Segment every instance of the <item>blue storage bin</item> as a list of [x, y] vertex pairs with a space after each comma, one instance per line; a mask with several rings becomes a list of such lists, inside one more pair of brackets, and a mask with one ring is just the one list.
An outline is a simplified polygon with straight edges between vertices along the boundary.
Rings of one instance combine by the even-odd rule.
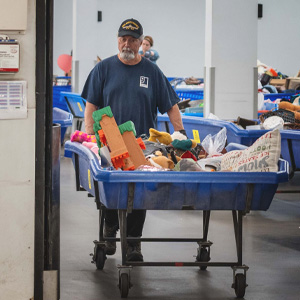
[[76, 93], [66, 92], [61, 92], [60, 97], [60, 103], [65, 102], [67, 106], [69, 112], [72, 113], [73, 117], [80, 118], [84, 118], [84, 113], [86, 104], [86, 100], [82, 98], [80, 94]]
[[67, 129], [67, 127], [71, 127], [72, 126], [73, 116], [72, 114], [65, 111], [59, 108], [55, 107], [53, 109], [53, 123], [57, 123], [61, 125], [61, 143], [63, 143], [65, 134]]
[[186, 114], [193, 114], [191, 113], [203, 114], [203, 106], [201, 107], [187, 107], [184, 112]]
[[71, 85], [66, 85], [68, 86], [53, 86], [53, 107], [55, 107], [59, 108], [68, 112], [68, 108], [66, 103], [67, 102], [59, 100], [61, 99], [61, 92], [71, 92]]
[[[80, 185], [90, 193], [95, 196], [95, 190], [99, 191], [99, 197], [101, 201], [107, 208], [116, 209], [127, 209], [128, 192], [129, 184], [134, 183], [133, 204], [133, 209], [172, 210], [181, 210], [183, 206], [192, 206], [197, 210], [245, 210], [247, 197], [250, 202], [250, 210], [267, 210], [269, 207], [277, 188], [279, 182], [283, 182], [288, 180], [288, 167], [287, 162], [283, 160], [279, 160], [279, 172], [180, 172], [174, 171], [170, 172], [166, 171], [155, 172], [139, 171], [115, 171], [101, 169], [98, 158], [88, 148], [79, 143], [67, 141], [65, 144], [65, 156], [71, 157], [75, 167], [75, 157], [77, 154], [78, 160]], [[248, 188], [249, 184], [253, 185], [253, 194], [249, 197]], [[94, 188], [97, 183], [97, 189]]]
[[[214, 135], [220, 131], [225, 126], [227, 130], [227, 142], [241, 144], [247, 146], [252, 145], [257, 139], [269, 130], [249, 130], [241, 129], [232, 122], [221, 120], [213, 120], [199, 117], [183, 116], [182, 117], [183, 124], [189, 138], [194, 140], [200, 139], [200, 143], [208, 134]], [[292, 168], [292, 172], [300, 169], [300, 157], [298, 153], [300, 146], [300, 130], [281, 130], [281, 152], [282, 158], [289, 162]], [[168, 132], [168, 127], [171, 134], [175, 131], [167, 115], [163, 115], [159, 114], [157, 120], [157, 130]]]
[[272, 110], [276, 108], [277, 108], [278, 104], [276, 103], [270, 103], [266, 102], [265, 104], [264, 102], [265, 110]]
[[264, 94], [264, 100], [270, 99], [268, 100], [275, 101], [277, 99], [288, 99], [293, 95], [296, 93], [271, 93], [267, 94]]
[[281, 133], [281, 154], [284, 159], [288, 161], [292, 169], [292, 171], [300, 170], [300, 157], [299, 153], [300, 145], [300, 130], [282, 130]]
[[203, 117], [203, 113], [195, 113], [191, 112], [193, 113], [183, 113], [183, 115], [188, 116], [199, 117]]
[[179, 89], [175, 89], [176, 92], [178, 96], [181, 100], [191, 99], [192, 100], [196, 100], [203, 99], [204, 95], [203, 89], [201, 90], [197, 90]]

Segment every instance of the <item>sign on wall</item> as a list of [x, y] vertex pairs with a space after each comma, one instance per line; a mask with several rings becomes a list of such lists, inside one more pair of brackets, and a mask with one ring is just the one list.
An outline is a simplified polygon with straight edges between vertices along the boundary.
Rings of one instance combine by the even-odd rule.
[[8, 41], [0, 42], [0, 73], [15, 73], [19, 71], [19, 63], [20, 51], [19, 44], [15, 41], [14, 40], [10, 42]]

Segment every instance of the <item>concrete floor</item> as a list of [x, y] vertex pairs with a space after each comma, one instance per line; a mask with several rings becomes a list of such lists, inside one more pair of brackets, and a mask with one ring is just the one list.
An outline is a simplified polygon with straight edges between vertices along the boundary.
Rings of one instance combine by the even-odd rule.
[[[243, 263], [249, 266], [245, 299], [250, 300], [300, 300], [300, 194], [294, 193], [277, 193], [274, 198], [268, 211], [254, 211], [243, 218], [244, 231], [243, 246]], [[116, 265], [121, 263], [120, 243], [116, 254], [107, 259], [103, 270], [97, 270], [95, 265], [90, 263], [94, 245], [92, 241], [98, 239], [98, 212], [93, 198], [88, 198], [86, 192], [75, 192], [75, 182], [74, 169], [70, 159], [61, 157], [61, 266], [60, 286], [61, 300], [103, 300], [120, 299], [120, 294], [117, 286], [118, 280], [118, 273]], [[130, 290], [128, 298], [132, 299], [163, 300], [191, 299], [206, 300], [212, 299], [216, 300], [235, 299], [235, 294], [231, 286], [233, 279], [233, 273], [231, 267], [212, 267], [203, 272], [197, 267], [134, 267], [131, 273], [133, 286]], [[144, 237], [202, 237], [202, 211], [148, 211], [144, 231]], [[211, 249], [212, 261], [236, 261], [236, 254], [231, 211], [212, 211], [208, 239], [213, 242]], [[198, 244], [186, 243], [143, 243], [142, 249], [145, 261], [194, 261]], [[294, 189], [300, 190], [300, 173], [296, 173], [291, 183], [279, 185], [281, 190]]]

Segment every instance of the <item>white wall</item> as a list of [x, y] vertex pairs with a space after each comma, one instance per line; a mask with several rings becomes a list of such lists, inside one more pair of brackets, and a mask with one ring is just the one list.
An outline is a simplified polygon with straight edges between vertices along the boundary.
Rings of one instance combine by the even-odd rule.
[[54, 21], [53, 44], [53, 75], [64, 76], [64, 71], [59, 68], [57, 64], [57, 60], [60, 54], [67, 54], [71, 55], [72, 47], [72, 24], [73, 26], [72, 17], [72, 0], [54, 0], [54, 18], [53, 23]]
[[300, 48], [300, 24], [299, 20], [300, 2], [299, 0], [287, 0], [283, 1], [277, 0], [258, 0], [259, 3], [263, 4], [263, 18], [258, 20], [258, 59], [262, 62], [289, 76], [293, 76], [297, 74], [300, 68], [299, 50]]
[[[90, 9], [91, 4], [85, 6], [87, 11], [91, 12], [88, 17], [85, 12], [79, 10], [78, 14], [81, 19], [80, 23], [91, 23], [90, 18], [95, 21], [94, 28], [87, 29], [82, 26], [77, 26], [78, 35], [85, 38], [85, 42], [82, 46], [84, 51], [88, 52], [88, 59], [93, 63], [97, 55], [102, 59], [108, 57], [117, 53], [117, 32], [120, 25], [124, 19], [133, 17], [139, 20], [144, 28], [144, 34], [153, 36], [154, 42], [154, 48], [159, 52], [160, 57], [157, 63], [167, 77], [185, 77], [190, 76], [203, 77], [204, 59], [204, 32], [205, 0], [192, 0], [184, 1], [174, 0], [154, 1], [138, 0], [125, 1], [119, 0], [89, 0], [88, 3], [92, 2], [96, 3], [97, 10], [102, 11], [102, 22], [97, 23], [97, 12]], [[63, 74], [55, 63], [59, 55], [71, 48], [69, 43], [72, 33], [68, 30], [71, 20], [72, 0], [55, 0], [55, 14], [54, 18], [55, 22], [54, 34], [54, 74]], [[81, 2], [84, 4], [88, 2], [81, 0], [76, 0], [77, 4]], [[60, 24], [65, 23], [66, 29]], [[66, 45], [64, 49], [62, 47], [63, 43]], [[90, 57], [92, 51], [94, 54]]]
[[[100, 1], [94, 0], [97, 4], [98, 10], [102, 11], [103, 21], [96, 24], [96, 34], [91, 35], [88, 31], [84, 33], [88, 39], [96, 38], [96, 47], [93, 51], [103, 59], [117, 52], [115, 36], [120, 23], [124, 18], [131, 17], [137, 18], [144, 26], [145, 34], [153, 35], [155, 47], [159, 52], [161, 57], [158, 62], [165, 75], [171, 77], [184, 77], [188, 76], [203, 77], [204, 61], [204, 52], [205, 0], [165, 0], [161, 1], [157, 0], [148, 1], [144, 0], [133, 0], [129, 1], [115, 0], [104, 0]], [[299, 18], [300, 0], [258, 0], [263, 6], [263, 18], [258, 20], [258, 59], [267, 64], [290, 76], [295, 75], [300, 68], [299, 58], [300, 40], [300, 25]], [[54, 57], [54, 74], [63, 75], [63, 71], [59, 69], [56, 63], [58, 56], [65, 53], [69, 54], [72, 48], [72, 0], [55, 0]], [[91, 61], [95, 61], [95, 57], [90, 57]], [[91, 17], [96, 19], [96, 13]]]
[[1, 142], [0, 169], [0, 281], [0, 299], [8, 299], [21, 300], [33, 298], [34, 290], [34, 218], [35, 196], [35, 99], [35, 0], [28, 0], [28, 9], [27, 30], [22, 34], [1, 31], [1, 33], [9, 35], [10, 38], [17, 39], [20, 44], [20, 71], [14, 75], [0, 75], [0, 80], [27, 80], [27, 88], [28, 114], [27, 119], [4, 120], [0, 120], [0, 138]]

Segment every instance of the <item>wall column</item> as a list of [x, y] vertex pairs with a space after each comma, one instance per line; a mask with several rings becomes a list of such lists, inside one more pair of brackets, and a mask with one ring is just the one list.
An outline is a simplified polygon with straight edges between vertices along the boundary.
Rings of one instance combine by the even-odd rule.
[[205, 116], [207, 117], [210, 112], [222, 119], [235, 119], [239, 116], [246, 118], [257, 118], [257, 72], [256, 68], [257, 60], [257, 28], [258, 18], [257, 14], [258, 6], [257, 0], [249, 0], [245, 1], [235, 0], [206, 0], [205, 59]]

